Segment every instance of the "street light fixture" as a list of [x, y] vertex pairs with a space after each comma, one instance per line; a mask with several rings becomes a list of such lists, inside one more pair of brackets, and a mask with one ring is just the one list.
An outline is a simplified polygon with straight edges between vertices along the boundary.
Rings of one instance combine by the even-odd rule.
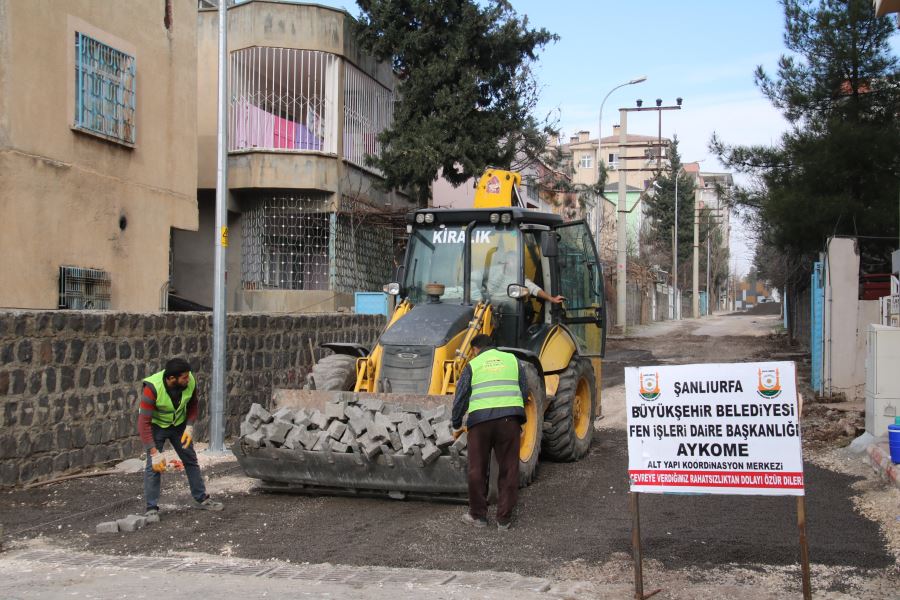
[[[596, 156], [597, 178], [598, 182], [601, 167], [602, 145], [602, 118], [604, 105], [609, 96], [616, 90], [629, 85], [633, 85], [641, 83], [647, 80], [647, 76], [642, 75], [614, 87], [606, 94], [601, 103], [600, 111], [598, 119], [598, 143]], [[594, 233], [597, 247], [600, 247], [600, 231], [603, 194], [604, 190], [599, 190], [597, 204], [595, 208], [594, 229]]]

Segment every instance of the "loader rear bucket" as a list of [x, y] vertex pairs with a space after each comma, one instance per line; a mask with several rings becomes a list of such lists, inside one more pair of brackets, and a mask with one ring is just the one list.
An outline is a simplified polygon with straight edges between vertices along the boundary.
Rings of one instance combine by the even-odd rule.
[[[452, 448], [429, 464], [425, 464], [420, 454], [380, 453], [371, 458], [360, 452], [337, 453], [329, 450], [317, 451], [271, 447], [254, 447], [241, 440], [231, 448], [246, 475], [263, 481], [260, 486], [263, 490], [296, 493], [387, 496], [398, 499], [419, 497], [431, 499], [465, 502], [467, 490], [467, 458]], [[331, 400], [341, 401], [375, 399], [406, 408], [428, 409], [451, 404], [451, 396], [436, 396], [293, 390], [276, 390], [274, 408], [309, 409], [324, 410], [325, 405]]]

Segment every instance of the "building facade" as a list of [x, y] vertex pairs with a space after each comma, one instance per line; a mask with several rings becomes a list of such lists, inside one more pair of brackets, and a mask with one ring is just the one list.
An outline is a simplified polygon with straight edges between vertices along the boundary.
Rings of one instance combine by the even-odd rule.
[[196, 135], [197, 129], [197, 3], [192, 0], [129, 3], [127, 10], [112, 10], [106, 0], [0, 0], [0, 208], [5, 216], [0, 224], [0, 306], [7, 308], [108, 308], [127, 311], [157, 311], [161, 291], [168, 279], [171, 228], [190, 230], [198, 227]]
[[[377, 63], [358, 48], [351, 30], [352, 18], [347, 12], [311, 4], [252, 0], [228, 8], [228, 177], [229, 245], [227, 252], [227, 305], [230, 310], [294, 312], [334, 310], [352, 304], [354, 291], [377, 290], [392, 277], [395, 266], [395, 243], [402, 232], [398, 218], [412, 207], [404, 194], [380, 191], [381, 174], [367, 164], [365, 156], [382, 152], [377, 137], [392, 122], [395, 80], [389, 65]], [[216, 163], [217, 51], [218, 11], [201, 8], [198, 14], [198, 198], [201, 225], [198, 233], [176, 232], [173, 249], [173, 288], [177, 296], [202, 305], [211, 305]]]

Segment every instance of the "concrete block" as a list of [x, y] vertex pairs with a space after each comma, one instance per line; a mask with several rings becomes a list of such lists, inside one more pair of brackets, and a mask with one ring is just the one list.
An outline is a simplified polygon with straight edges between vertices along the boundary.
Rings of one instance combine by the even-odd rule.
[[451, 447], [458, 451], [462, 454], [462, 452], [467, 446], [467, 432], [463, 432], [451, 445]]
[[364, 436], [362, 440], [357, 440], [360, 444], [363, 453], [370, 459], [374, 458], [381, 450], [381, 445], [368, 438]]
[[403, 447], [402, 442], [400, 434], [395, 431], [389, 431], [390, 439], [390, 445], [395, 452], [403, 452]]
[[355, 439], [352, 431], [349, 427], [345, 427], [344, 432], [339, 441], [344, 444], [349, 445], [351, 440]]
[[333, 420], [328, 427], [326, 431], [329, 433], [330, 437], [336, 440], [340, 440], [342, 436], [343, 436], [347, 429], [347, 425], [339, 420]]
[[146, 523], [145, 517], [137, 515], [129, 515], [123, 519], [119, 519], [116, 521], [119, 531], [128, 532], [132, 532], [144, 527]]
[[345, 416], [349, 419], [357, 419], [363, 417], [365, 413], [363, 409], [358, 406], [348, 404], [344, 409]]
[[240, 436], [243, 437], [251, 434], [258, 430], [258, 424], [245, 420], [240, 425]]
[[305, 426], [309, 424], [309, 412], [306, 408], [302, 408], [294, 411], [293, 421], [295, 425], [301, 426]]
[[398, 431], [401, 435], [405, 435], [418, 428], [418, 420], [414, 414], [406, 413], [404, 416], [403, 420], [398, 426]]
[[359, 405], [364, 409], [374, 412], [379, 412], [383, 409], [384, 405], [384, 401], [376, 398], [365, 398], [359, 401]]
[[117, 533], [119, 530], [118, 521], [111, 521], [109, 522], [105, 522], [99, 523], [96, 527], [96, 533]]
[[390, 438], [389, 431], [383, 426], [376, 422], [370, 426], [367, 433], [370, 439], [374, 442], [381, 444], [388, 442]]
[[361, 435], [367, 431], [372, 422], [364, 413], [357, 417], [351, 418], [349, 421], [349, 426], [357, 436]]
[[298, 435], [298, 439], [304, 449], [308, 450], [312, 450], [317, 441], [319, 436], [317, 431], [312, 431], [304, 429], [301, 429]]
[[279, 445], [283, 444], [287, 436], [294, 427], [292, 422], [278, 419], [259, 428], [264, 434], [267, 446]]
[[435, 433], [435, 442], [438, 447], [443, 448], [451, 445], [454, 441], [452, 434], [452, 425], [450, 420], [436, 422], [433, 426]]
[[451, 409], [446, 405], [441, 405], [439, 406], [422, 412], [422, 418], [433, 423], [451, 418]]
[[379, 426], [389, 431], [396, 429], [396, 424], [390, 420], [387, 416], [382, 413], [376, 413], [374, 417], [374, 423]]
[[319, 429], [323, 430], [327, 428], [329, 419], [321, 411], [314, 409], [310, 414], [309, 420], [311, 425], [313, 425]]
[[158, 510], [144, 515], [145, 520], [147, 525], [154, 523], [159, 523], [160, 519]]
[[271, 422], [273, 419], [272, 415], [258, 403], [253, 403], [250, 408], [246, 417], [246, 420], [256, 424], [257, 426]]
[[430, 464], [438, 459], [441, 454], [441, 450], [434, 444], [427, 440], [422, 450], [422, 458], [425, 464]]
[[243, 441], [252, 448], [260, 448], [263, 444], [265, 435], [263, 431], [257, 429], [257, 431], [242, 437]]
[[420, 429], [417, 427], [410, 432], [404, 435], [401, 435], [401, 439], [404, 451], [404, 452], [409, 453], [413, 447], [422, 447], [425, 443], [425, 439]]
[[329, 419], [345, 419], [345, 403], [338, 401], [328, 401], [325, 406], [325, 416]]
[[310, 450], [317, 451], [321, 451], [325, 449], [325, 446], [330, 437], [327, 431], [321, 431], [317, 433], [317, 438]]
[[332, 451], [339, 453], [346, 453], [350, 451], [350, 445], [338, 441], [332, 440], [331, 445]]
[[385, 415], [390, 422], [395, 426], [404, 421], [406, 413], [400, 409], [396, 411]]
[[300, 449], [302, 446], [301, 437], [305, 430], [299, 427], [295, 427], [286, 437], [282, 446], [289, 449]]
[[426, 438], [430, 438], [434, 436], [435, 432], [430, 422], [426, 419], [421, 419], [418, 423], [418, 427]]
[[285, 407], [278, 410], [272, 414], [273, 420], [281, 420], [293, 422], [294, 414], [294, 410], [290, 408]]

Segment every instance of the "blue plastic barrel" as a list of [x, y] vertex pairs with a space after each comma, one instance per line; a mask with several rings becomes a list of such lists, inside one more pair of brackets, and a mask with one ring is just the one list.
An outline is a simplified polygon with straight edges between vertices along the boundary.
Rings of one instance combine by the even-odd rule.
[[896, 464], [900, 464], [900, 425], [894, 424], [888, 426], [888, 432], [890, 452], [892, 462]]

